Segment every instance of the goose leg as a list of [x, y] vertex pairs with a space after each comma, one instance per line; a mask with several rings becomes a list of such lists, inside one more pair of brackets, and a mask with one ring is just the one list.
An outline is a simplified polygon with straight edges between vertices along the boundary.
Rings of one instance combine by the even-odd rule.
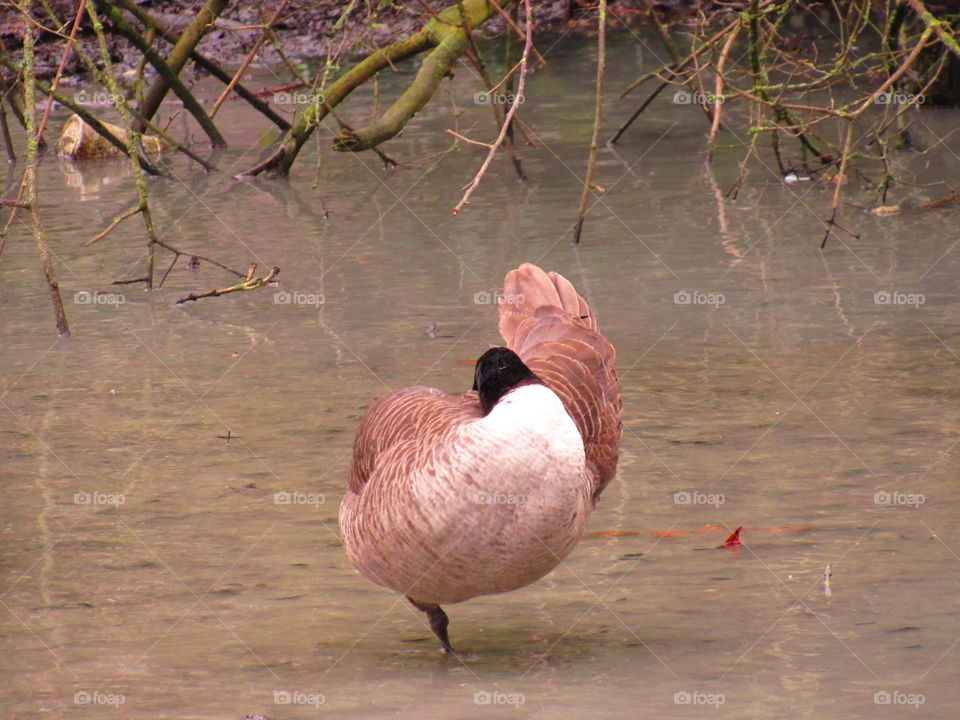
[[431, 629], [440, 641], [442, 648], [445, 653], [451, 654], [455, 652], [450, 643], [448, 633], [449, 618], [439, 605], [423, 603], [419, 603], [411, 598], [407, 597], [413, 606], [426, 613], [429, 620]]

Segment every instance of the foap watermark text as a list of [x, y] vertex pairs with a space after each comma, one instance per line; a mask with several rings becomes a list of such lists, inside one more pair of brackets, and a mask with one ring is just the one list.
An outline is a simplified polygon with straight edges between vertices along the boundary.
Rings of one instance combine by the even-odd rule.
[[705, 493], [698, 491], [678, 491], [673, 494], [673, 503], [679, 505], [711, 505], [716, 508], [725, 503], [725, 495], [716, 493]]
[[325, 503], [325, 495], [320, 493], [292, 492], [284, 491], [274, 493], [273, 498], [274, 504], [281, 505], [312, 505], [316, 507]]
[[474, 496], [474, 501], [479, 504], [486, 505], [523, 505], [526, 501], [526, 496], [519, 494], [504, 493], [500, 492], [478, 491]]
[[511, 105], [515, 102], [519, 105], [524, 103], [524, 96], [512, 93], [492, 92], [483, 92], [481, 91], [474, 94], [474, 103], [477, 105]]
[[120, 693], [109, 693], [93, 690], [88, 691], [79, 691], [74, 694], [73, 699], [74, 705], [97, 705], [110, 706], [117, 708], [126, 702], [126, 698], [124, 694]]
[[120, 493], [109, 493], [97, 492], [79, 491], [74, 494], [73, 499], [74, 503], [78, 505], [89, 505], [96, 506], [111, 505], [117, 507], [125, 503], [125, 495]]
[[118, 306], [125, 303], [126, 299], [123, 294], [113, 293], [103, 293], [95, 291], [78, 291], [74, 293], [73, 300], [75, 305], [109, 305]]
[[902, 705], [911, 706], [915, 709], [926, 702], [926, 698], [924, 694], [918, 693], [906, 693], [899, 691], [879, 691], [874, 694], [874, 703], [878, 705]]
[[877, 95], [874, 99], [874, 104], [885, 105], [906, 105], [923, 104], [927, 101], [925, 95], [921, 93], [908, 93], [899, 91], [891, 92], [890, 91]]
[[479, 705], [507, 705], [516, 708], [522, 706], [525, 702], [525, 696], [521, 693], [506, 693], [495, 691], [479, 691], [474, 694], [474, 704]]
[[480, 291], [475, 293], [473, 298], [474, 304], [483, 305], [494, 304], [498, 305], [503, 303], [512, 304], [522, 304], [525, 296], [521, 293], [517, 294], [507, 294], [497, 291], [490, 292], [488, 291]]
[[279, 705], [294, 705], [318, 707], [326, 703], [326, 698], [324, 694], [316, 692], [308, 692], [289, 690], [273, 690], [274, 704]]
[[325, 102], [325, 98], [322, 93], [318, 93], [299, 91], [282, 92], [278, 92], [273, 95], [273, 103], [280, 105], [306, 105], [321, 104]]
[[725, 703], [725, 695], [718, 693], [708, 693], [697, 691], [679, 691], [673, 694], [673, 702], [677, 705], [709, 705], [718, 708]]
[[679, 305], [706, 305], [716, 307], [725, 304], [725, 295], [721, 293], [707, 293], [699, 291], [693, 291], [681, 290], [673, 294], [673, 303]]
[[707, 105], [722, 104], [725, 99], [723, 95], [716, 95], [712, 93], [706, 93], [698, 91], [692, 93], [685, 90], [678, 90], [673, 97], [673, 104], [688, 105], [692, 104], [701, 105]]
[[926, 498], [923, 494], [917, 493], [907, 493], [895, 491], [879, 491], [874, 494], [874, 502], [876, 505], [893, 506], [904, 506], [917, 508], [926, 503]]
[[874, 303], [877, 305], [893, 305], [898, 306], [902, 305], [916, 307], [925, 304], [926, 299], [924, 294], [918, 293], [908, 293], [897, 291], [881, 291], [874, 293]]
[[282, 290], [274, 293], [274, 304], [279, 305], [293, 305], [297, 306], [304, 305], [318, 307], [325, 304], [325, 295], [320, 293], [291, 292]]

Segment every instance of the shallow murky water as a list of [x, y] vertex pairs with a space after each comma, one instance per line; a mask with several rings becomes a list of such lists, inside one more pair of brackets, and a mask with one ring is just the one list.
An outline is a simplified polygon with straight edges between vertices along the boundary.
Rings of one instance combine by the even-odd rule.
[[[289, 183], [236, 183], [230, 176], [253, 163], [261, 123], [232, 103], [221, 123], [234, 147], [216, 158], [221, 172], [199, 177], [175, 160], [178, 179], [151, 181], [153, 210], [164, 240], [239, 268], [280, 266], [281, 287], [173, 306], [177, 297], [234, 282], [207, 264], [191, 271], [182, 257], [153, 298], [136, 285], [109, 286], [144, 272], [143, 241], [137, 218], [91, 249], [81, 245], [132, 201], [130, 178], [122, 162], [66, 167], [47, 157], [42, 168], [44, 214], [75, 337], [56, 341], [50, 304], [26, 227], [19, 227], [5, 249], [0, 297], [0, 446], [3, 458], [0, 612], [3, 717], [238, 718], [253, 712], [276, 718], [317, 717], [957, 717], [960, 570], [954, 446], [960, 442], [957, 209], [879, 218], [848, 205], [843, 219], [861, 233], [816, 249], [832, 188], [809, 183], [787, 186], [758, 165], [735, 203], [717, 199], [735, 177], [736, 153], [720, 153], [713, 176], [698, 153], [706, 126], [693, 109], [664, 102], [599, 161], [598, 182], [607, 192], [591, 213], [579, 251], [568, 242], [592, 118], [590, 75], [576, 71], [586, 49], [568, 38], [549, 51], [550, 67], [534, 75], [523, 112], [544, 147], [523, 152], [530, 182], [519, 186], [507, 161], [496, 162], [466, 212], [449, 214], [482, 158], [477, 147], [450, 152], [451, 111], [445, 93], [388, 150], [413, 166], [386, 173], [374, 156], [336, 155], [325, 148], [316, 190], [311, 149]], [[526, 260], [563, 272], [587, 295], [618, 352], [626, 422], [621, 469], [590, 522], [593, 533], [553, 575], [519, 592], [448, 607], [462, 659], [441, 659], [421, 613], [352, 571], [339, 545], [336, 518], [353, 433], [366, 403], [389, 388], [425, 382], [451, 391], [469, 387], [472, 361], [497, 338], [494, 305], [484, 304], [509, 269]], [[474, 84], [463, 70], [453, 85], [461, 133], [490, 137], [489, 109], [472, 105]], [[629, 38], [618, 38], [610, 85], [617, 89], [639, 72], [642, 58]], [[905, 159], [933, 178], [946, 174], [960, 147], [955, 137], [937, 154]], [[924, 111], [918, 132], [929, 141], [955, 128], [960, 112]], [[82, 304], [82, 291], [120, 294], [115, 304]], [[737, 526], [744, 526], [740, 549], [716, 549]], [[629, 107], [611, 102], [611, 127]]]

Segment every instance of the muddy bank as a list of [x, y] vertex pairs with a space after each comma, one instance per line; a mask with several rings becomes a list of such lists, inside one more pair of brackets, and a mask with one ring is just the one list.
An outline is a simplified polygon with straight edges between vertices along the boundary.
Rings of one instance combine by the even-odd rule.
[[[304, 0], [293, 0], [273, 28], [284, 56], [294, 62], [304, 62], [329, 57], [351, 57], [364, 54], [417, 30], [434, 12], [448, 6], [448, 0], [400, 0], [378, 10], [377, 3]], [[223, 15], [198, 47], [199, 51], [228, 69], [241, 64], [262, 33], [257, 27], [266, 21], [256, 3], [234, 3]], [[588, 32], [595, 21], [595, 2], [588, 0], [537, 0], [534, 4], [534, 19], [537, 31]], [[182, 31], [203, 4], [203, 0], [185, 0], [178, 2], [159, 0], [137, 4], [174, 31]], [[44, 32], [37, 42], [37, 76], [48, 77], [54, 73], [62, 53], [62, 39], [52, 32]], [[5, 6], [0, 9], [0, 35], [8, 51], [18, 56], [24, 30], [23, 20], [15, 9]], [[635, 26], [645, 23], [645, 4], [640, 0], [618, 0], [610, 3], [611, 27]], [[34, 16], [38, 24], [48, 28], [61, 27], [72, 20], [76, 7], [71, 0], [57, 0], [49, 4], [57, 18], [52, 18], [39, 6], [34, 7]], [[124, 70], [134, 67], [141, 55], [124, 38], [110, 34], [112, 58]], [[280, 64], [284, 59], [268, 41], [260, 49], [253, 64], [261, 66]], [[658, 11], [673, 14], [683, 13], [696, 5], [695, 0], [653, 3]], [[73, 56], [66, 67], [66, 75], [81, 76], [85, 71], [80, 61]], [[504, 24], [498, 17], [483, 25], [483, 32], [493, 35], [503, 30]], [[91, 31], [81, 29], [79, 39], [95, 55], [95, 40]], [[162, 52], [169, 52], [169, 44], [157, 41]], [[274, 8], [266, 7], [264, 11], [268, 17]], [[344, 16], [344, 11], [352, 5], [352, 10]]]

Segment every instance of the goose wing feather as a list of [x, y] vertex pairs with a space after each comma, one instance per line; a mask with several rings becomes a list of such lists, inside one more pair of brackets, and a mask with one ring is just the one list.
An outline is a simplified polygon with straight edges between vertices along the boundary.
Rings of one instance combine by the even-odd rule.
[[478, 398], [474, 391], [460, 395], [450, 395], [436, 388], [413, 386], [390, 392], [374, 401], [367, 409], [354, 442], [353, 457], [348, 484], [350, 490], [359, 494], [383, 460], [386, 452], [397, 446], [404, 446], [408, 450], [391, 459], [392, 464], [402, 460], [396, 469], [401, 476], [415, 465], [424, 463], [433, 448], [443, 444], [458, 426], [482, 416]]

